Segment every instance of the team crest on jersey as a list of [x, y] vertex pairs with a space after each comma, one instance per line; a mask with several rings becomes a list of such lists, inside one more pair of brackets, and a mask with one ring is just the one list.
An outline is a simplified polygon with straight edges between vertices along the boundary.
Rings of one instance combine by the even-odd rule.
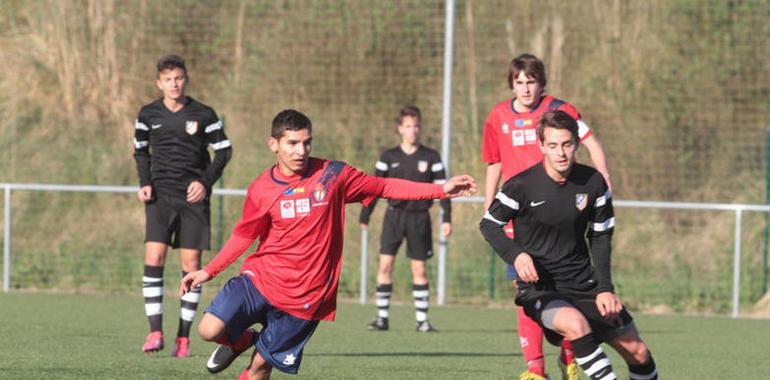
[[418, 161], [418, 171], [422, 173], [426, 172], [428, 168], [428, 161], [424, 161], [420, 160], [422, 161]]
[[186, 128], [186, 132], [190, 135], [194, 135], [198, 130], [198, 122], [196, 121], [186, 121], [185, 128]]
[[586, 193], [579, 193], [577, 194], [576, 195], [576, 205], [577, 209], [581, 211], [586, 207], [587, 203], [588, 197]]
[[318, 184], [313, 192], [313, 194], [314, 200], [318, 203], [322, 203], [325, 198], [327, 194], [326, 190], [324, 188], [321, 184]]

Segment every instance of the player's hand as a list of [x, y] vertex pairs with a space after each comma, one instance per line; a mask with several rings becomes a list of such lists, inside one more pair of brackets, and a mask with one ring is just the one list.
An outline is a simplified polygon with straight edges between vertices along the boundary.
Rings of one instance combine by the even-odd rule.
[[190, 203], [195, 203], [199, 202], [205, 198], [206, 194], [206, 190], [204, 185], [199, 181], [194, 181], [189, 184], [187, 191], [187, 201]]
[[539, 277], [533, 261], [530, 255], [525, 252], [520, 253], [514, 261], [514, 267], [518, 275], [519, 279], [525, 282], [533, 283], [538, 281]]
[[451, 178], [443, 185], [443, 189], [448, 198], [453, 198], [463, 196], [469, 196], [476, 193], [477, 187], [475, 180], [470, 175], [461, 175], [459, 176], [455, 176]]
[[364, 223], [360, 223], [360, 226], [362, 230], [367, 230], [368, 226], [368, 225]]
[[146, 203], [147, 202], [151, 201], [152, 197], [152, 186], [148, 185], [144, 186], [142, 186], [138, 191], [138, 196], [139, 200]]
[[451, 223], [442, 223], [441, 226], [441, 231], [443, 235], [443, 236], [447, 237], [451, 235], [452, 231], [452, 227]]
[[602, 292], [596, 295], [596, 305], [601, 315], [607, 320], [615, 320], [618, 316], [622, 308], [622, 304], [618, 296], [611, 292]]
[[207, 272], [203, 270], [197, 270], [189, 273], [182, 278], [180, 288], [179, 295], [181, 296], [193, 289], [210, 280], [211, 276]]

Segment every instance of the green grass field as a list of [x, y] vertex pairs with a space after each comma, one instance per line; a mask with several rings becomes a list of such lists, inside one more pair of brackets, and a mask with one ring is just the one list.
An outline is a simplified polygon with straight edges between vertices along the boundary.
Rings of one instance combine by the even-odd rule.
[[[175, 333], [178, 315], [177, 300], [167, 295], [165, 313], [166, 349], [152, 357], [144, 357], [140, 351], [146, 328], [141, 296], [135, 295], [107, 295], [12, 293], [0, 295], [0, 379], [234, 379], [246, 364], [248, 355], [238, 359], [228, 370], [216, 376], [209, 375], [204, 368], [207, 355], [215, 346], [193, 337], [192, 357], [188, 359], [171, 359], [168, 337]], [[513, 379], [524, 369], [515, 329], [515, 318], [508, 308], [452, 307], [432, 307], [430, 317], [440, 332], [427, 335], [414, 333], [413, 311], [409, 305], [393, 307], [390, 332], [368, 332], [365, 327], [374, 314], [374, 307], [345, 303], [340, 306], [336, 323], [322, 323], [306, 349], [300, 374], [296, 377], [275, 372], [273, 378], [328, 379]], [[653, 350], [662, 379], [716, 379], [720, 378], [765, 379], [769, 376], [770, 328], [768, 320], [736, 320], [720, 317], [658, 316], [636, 314], [636, 319], [643, 336]], [[614, 352], [611, 358], [620, 379], [627, 378], [626, 367]], [[547, 346], [548, 363], [554, 375], [556, 349]], [[214, 292], [208, 289], [204, 298], [205, 306]]]

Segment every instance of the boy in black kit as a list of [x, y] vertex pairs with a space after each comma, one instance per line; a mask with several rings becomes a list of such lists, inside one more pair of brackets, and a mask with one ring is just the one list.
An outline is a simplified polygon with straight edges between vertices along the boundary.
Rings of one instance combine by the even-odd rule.
[[[649, 350], [641, 339], [631, 316], [614, 293], [610, 270], [611, 240], [614, 222], [611, 194], [601, 174], [590, 167], [575, 163], [575, 153], [579, 144], [577, 123], [569, 114], [558, 110], [544, 113], [537, 130], [544, 160], [508, 180], [495, 198], [481, 222], [480, 227], [485, 238], [505, 261], [514, 266], [519, 275], [516, 303], [523, 307], [526, 313], [544, 327], [548, 341], [559, 345], [563, 338], [570, 340], [579, 365], [590, 379], [616, 379], [608, 358], [599, 345], [603, 341], [612, 346], [628, 364], [631, 379], [658, 379], [656, 368]], [[502, 230], [509, 220], [514, 220], [514, 240], [509, 239]]]
[[[163, 271], [168, 247], [180, 248], [182, 274], [200, 269], [201, 252], [210, 248], [210, 216], [209, 199], [213, 185], [220, 177], [232, 153], [231, 144], [224, 132], [223, 125], [213, 109], [185, 95], [184, 91], [189, 79], [184, 60], [177, 55], [168, 55], [161, 58], [157, 64], [156, 85], [164, 97], [142, 107], [135, 124], [134, 152], [140, 184], [139, 199], [145, 203], [146, 226], [143, 292], [150, 331], [143, 346], [143, 352], [147, 354], [161, 350], [164, 345], [162, 325]], [[201, 289], [197, 288], [182, 297], [178, 332], [172, 357], [189, 357], [189, 332], [200, 298]], [[212, 163], [208, 150], [209, 146], [216, 152]]]
[[[395, 256], [405, 237], [407, 241], [407, 255], [410, 259], [413, 279], [413, 294], [418, 332], [431, 332], [435, 331], [427, 318], [429, 303], [429, 285], [425, 270], [425, 261], [432, 256], [432, 231], [430, 217], [428, 211], [432, 204], [432, 200], [418, 201], [389, 200], [382, 227], [379, 267], [377, 278], [376, 301], [378, 311], [377, 318], [367, 327], [372, 331], [384, 331], [389, 329], [389, 308], [392, 291], [392, 273]], [[399, 178], [419, 182], [431, 182], [443, 185], [447, 177], [439, 153], [418, 143], [421, 126], [421, 114], [419, 108], [412, 106], [402, 108], [396, 120], [402, 140], [398, 146], [385, 151], [377, 162], [375, 175], [379, 177]], [[451, 205], [449, 199], [439, 201], [443, 211], [441, 229], [444, 236], [451, 235]], [[375, 201], [367, 207], [363, 208], [360, 217], [361, 228], [367, 228], [370, 216], [375, 206]]]

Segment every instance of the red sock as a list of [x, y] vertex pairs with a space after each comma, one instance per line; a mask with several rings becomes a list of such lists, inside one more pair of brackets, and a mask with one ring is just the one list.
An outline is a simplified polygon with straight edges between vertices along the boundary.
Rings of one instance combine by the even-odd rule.
[[248, 368], [241, 373], [237, 379], [238, 380], [250, 380], [250, 378], [248, 376]]
[[242, 351], [246, 349], [253, 344], [255, 331], [251, 329], [245, 330], [234, 344], [228, 338], [226, 334], [216, 340], [216, 342], [225, 346], [231, 347], [238, 351]]
[[570, 341], [566, 339], [563, 339], [560, 356], [560, 360], [565, 364], [569, 364], [573, 362], [575, 357]]
[[525, 314], [522, 307], [517, 307], [518, 315], [518, 330], [524, 359], [527, 364], [529, 371], [537, 374], [541, 376], [545, 376], [545, 365], [543, 353], [543, 331], [541, 326], [536, 322]]

